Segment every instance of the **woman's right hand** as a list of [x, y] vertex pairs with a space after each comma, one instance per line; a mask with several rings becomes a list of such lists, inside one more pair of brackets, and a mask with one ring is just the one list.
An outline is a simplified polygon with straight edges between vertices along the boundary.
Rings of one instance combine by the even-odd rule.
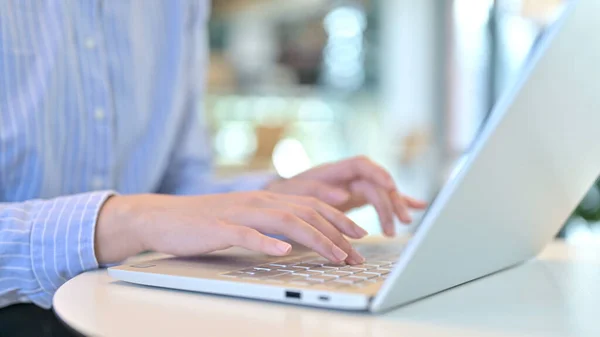
[[362, 263], [365, 259], [354, 250], [343, 234], [353, 238], [363, 238], [367, 233], [340, 211], [315, 198], [277, 194], [263, 191], [196, 196], [174, 196], [150, 194], [146, 195], [116, 196], [110, 197], [101, 209], [96, 228], [95, 247], [97, 260], [102, 264], [119, 262], [142, 251], [149, 250], [180, 256], [198, 255], [237, 246], [275, 256], [285, 256], [291, 252], [291, 244], [264, 235], [269, 234], [282, 235], [311, 249], [333, 262]]

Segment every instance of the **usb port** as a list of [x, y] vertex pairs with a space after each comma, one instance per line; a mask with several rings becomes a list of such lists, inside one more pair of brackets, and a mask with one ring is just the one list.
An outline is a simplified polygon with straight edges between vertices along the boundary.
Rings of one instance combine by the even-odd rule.
[[285, 293], [285, 297], [287, 298], [296, 299], [301, 299], [301, 294], [300, 292], [290, 291], [286, 291]]

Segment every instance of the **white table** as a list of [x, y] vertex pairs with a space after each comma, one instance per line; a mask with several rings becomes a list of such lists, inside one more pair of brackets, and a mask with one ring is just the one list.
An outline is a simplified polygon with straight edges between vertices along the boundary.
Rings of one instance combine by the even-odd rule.
[[310, 337], [327, 336], [360, 337], [375, 336], [475, 336], [479, 337], [496, 336], [600, 336], [600, 244], [571, 246], [561, 242], [555, 242], [548, 246], [538, 259], [501, 273], [476, 281], [381, 315], [343, 312], [248, 300], [131, 285], [111, 279], [104, 270], [85, 273], [69, 281], [59, 289], [54, 299], [54, 310], [63, 321], [74, 329], [86, 335], [103, 336], [210, 336], [260, 337], [271, 336], [305, 336]]

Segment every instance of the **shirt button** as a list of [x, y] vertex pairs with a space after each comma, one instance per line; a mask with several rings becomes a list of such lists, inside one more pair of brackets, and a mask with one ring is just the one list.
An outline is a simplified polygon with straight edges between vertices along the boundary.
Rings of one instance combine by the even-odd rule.
[[91, 37], [87, 37], [85, 41], [85, 47], [89, 49], [91, 49], [95, 48], [96, 44], [96, 41]]
[[91, 186], [94, 190], [98, 190], [103, 188], [104, 184], [104, 182], [102, 178], [100, 177], [94, 177], [91, 182]]
[[97, 121], [102, 121], [105, 117], [105, 113], [103, 109], [101, 108], [96, 108], [94, 112], [94, 116]]

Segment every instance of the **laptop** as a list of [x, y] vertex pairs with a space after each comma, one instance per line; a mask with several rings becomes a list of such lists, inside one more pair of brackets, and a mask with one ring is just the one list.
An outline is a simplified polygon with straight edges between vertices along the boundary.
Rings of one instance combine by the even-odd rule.
[[284, 258], [271, 257], [237, 248], [233, 248], [192, 258], [165, 257], [140, 264], [126, 264], [109, 268], [107, 273], [115, 279], [143, 285], [345, 310], [378, 312], [403, 305], [519, 264], [534, 257], [553, 239], [600, 173], [600, 39], [597, 15], [600, 11], [600, 1], [594, 0], [571, 1], [559, 19], [544, 36], [531, 58], [520, 81], [499, 101], [463, 164], [448, 181], [431, 204], [414, 235], [408, 240], [371, 237], [353, 243], [366, 258], [365, 264], [353, 266], [333, 264], [304, 248], [295, 244], [292, 254]]

